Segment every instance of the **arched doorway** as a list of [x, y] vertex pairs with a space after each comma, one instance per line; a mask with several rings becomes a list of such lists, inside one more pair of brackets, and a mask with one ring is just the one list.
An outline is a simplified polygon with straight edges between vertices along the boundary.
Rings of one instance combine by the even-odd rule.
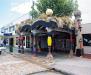
[[[48, 50], [47, 39], [49, 33], [46, 28], [50, 28], [52, 30], [56, 28], [58, 28], [57, 23], [53, 21], [51, 21], [47, 22], [42, 20], [39, 20], [35, 22], [31, 25], [31, 30], [35, 31], [37, 33], [34, 35], [37, 40], [36, 41], [36, 46], [37, 50], [41, 49], [42, 50]], [[50, 31], [50, 33], [51, 33], [51, 32]], [[51, 35], [52, 37], [52, 34]]]
[[65, 32], [61, 31], [53, 31], [53, 35], [52, 33], [53, 37], [53, 49], [56, 51], [70, 51], [71, 46], [70, 43], [70, 33]]

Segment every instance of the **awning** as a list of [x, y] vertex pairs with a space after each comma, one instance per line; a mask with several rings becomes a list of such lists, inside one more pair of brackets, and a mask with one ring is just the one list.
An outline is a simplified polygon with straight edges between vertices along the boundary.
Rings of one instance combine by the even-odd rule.
[[31, 26], [29, 25], [25, 25], [21, 28], [20, 32], [31, 32]]
[[34, 30], [34, 29], [37, 30], [41, 30], [47, 27], [53, 29], [54, 28], [58, 28], [57, 23], [53, 21], [51, 21], [47, 22], [42, 20], [39, 20], [35, 22], [31, 25], [31, 29]]
[[17, 37], [17, 40], [24, 40], [26, 38], [23, 36], [19, 36], [21, 37]]
[[12, 33], [4, 33], [4, 36], [12, 36]]

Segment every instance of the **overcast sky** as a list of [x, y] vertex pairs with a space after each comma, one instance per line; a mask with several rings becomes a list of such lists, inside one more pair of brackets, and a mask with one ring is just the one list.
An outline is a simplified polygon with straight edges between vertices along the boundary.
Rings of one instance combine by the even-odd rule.
[[78, 0], [79, 6], [80, 11], [81, 9], [82, 15], [82, 23], [91, 23], [91, 6], [90, 8], [91, 4], [91, 0]]
[[[11, 22], [24, 14], [25, 14], [31, 10], [32, 0], [0, 0], [0, 27], [4, 25], [9, 24]], [[81, 9], [82, 15], [82, 23], [91, 23], [91, 19], [90, 14], [91, 16], [91, 10], [90, 6], [91, 4], [91, 0], [78, 0], [79, 6], [80, 11]], [[28, 15], [27, 17], [29, 17]]]

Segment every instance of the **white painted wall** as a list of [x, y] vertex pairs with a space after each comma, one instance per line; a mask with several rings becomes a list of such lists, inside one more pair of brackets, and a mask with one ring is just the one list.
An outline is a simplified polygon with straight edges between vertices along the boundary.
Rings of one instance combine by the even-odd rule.
[[84, 54], [91, 54], [91, 46], [84, 46]]
[[82, 24], [82, 34], [91, 34], [91, 23], [85, 23], [87, 24]]
[[[91, 23], [85, 23], [87, 24], [82, 24], [82, 34], [91, 34]], [[84, 46], [84, 54], [91, 54], [91, 46]]]

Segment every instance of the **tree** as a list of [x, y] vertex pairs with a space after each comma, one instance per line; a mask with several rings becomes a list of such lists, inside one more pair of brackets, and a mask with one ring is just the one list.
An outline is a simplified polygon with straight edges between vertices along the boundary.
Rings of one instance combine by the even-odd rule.
[[74, 10], [75, 10], [79, 7], [78, 6], [77, 0], [38, 0], [37, 4], [35, 5], [37, 5], [37, 9], [38, 9], [40, 13], [45, 13], [47, 9], [48, 8], [52, 9], [54, 13], [55, 16], [71, 16]]
[[33, 8], [31, 12], [30, 10], [30, 14], [32, 17], [32, 19], [36, 19], [38, 16], [38, 11], [34, 9]]
[[35, 10], [35, 2], [33, 0], [33, 4], [31, 8], [32, 9], [29, 14], [32, 16], [32, 19], [36, 19], [38, 16], [39, 15], [37, 10]]

